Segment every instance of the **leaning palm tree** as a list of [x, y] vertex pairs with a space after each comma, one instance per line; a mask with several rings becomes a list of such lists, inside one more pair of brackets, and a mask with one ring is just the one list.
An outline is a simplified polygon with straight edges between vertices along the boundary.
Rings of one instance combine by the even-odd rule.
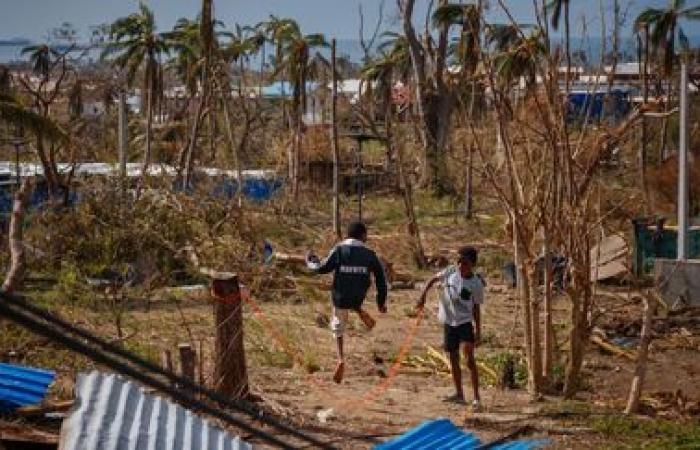
[[669, 76], [672, 70], [675, 57], [675, 52], [676, 40], [680, 39], [682, 44], [687, 41], [686, 35], [679, 23], [680, 19], [691, 20], [700, 20], [700, 6], [686, 7], [687, 0], [670, 0], [667, 9], [652, 8], [648, 8], [641, 12], [637, 17], [634, 24], [636, 30], [641, 30], [648, 26], [651, 30], [650, 38], [652, 46], [656, 54], [663, 51], [663, 70], [665, 75]]
[[521, 35], [508, 46], [495, 56], [494, 60], [495, 68], [501, 82], [507, 85], [520, 78], [524, 77], [527, 87], [532, 88], [535, 84], [538, 67], [546, 53], [546, 49], [544, 44], [542, 31], [536, 26], [529, 35], [525, 36]]
[[142, 97], [146, 95], [146, 140], [143, 162], [143, 177], [147, 172], [151, 157], [151, 142], [153, 115], [153, 107], [156, 95], [162, 91], [161, 75], [161, 55], [169, 54], [172, 46], [165, 35], [157, 33], [154, 14], [144, 3], [139, 3], [139, 12], [116, 20], [110, 27], [110, 41], [105, 48], [102, 54], [103, 58], [113, 58], [112, 63], [126, 72], [126, 81], [129, 86], [133, 85], [140, 69], [143, 73], [142, 86]]
[[312, 34], [304, 35], [296, 22], [290, 19], [282, 19], [274, 22], [272, 27], [277, 46], [276, 69], [275, 74], [285, 74], [291, 84], [292, 94], [292, 113], [290, 117], [292, 122], [293, 144], [289, 155], [290, 175], [293, 195], [297, 197], [299, 185], [299, 155], [301, 144], [303, 125], [302, 119], [306, 105], [309, 71], [310, 53], [315, 48], [328, 46], [326, 39], [322, 34]]

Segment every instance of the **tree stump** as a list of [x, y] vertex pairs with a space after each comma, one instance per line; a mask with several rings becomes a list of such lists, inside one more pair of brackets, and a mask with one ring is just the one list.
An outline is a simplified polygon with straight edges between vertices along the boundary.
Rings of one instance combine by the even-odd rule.
[[210, 273], [212, 279], [211, 294], [214, 301], [214, 322], [216, 327], [215, 340], [214, 388], [222, 394], [238, 398], [247, 398], [249, 394], [249, 389], [243, 335], [242, 302], [240, 288], [237, 275], [229, 273]]

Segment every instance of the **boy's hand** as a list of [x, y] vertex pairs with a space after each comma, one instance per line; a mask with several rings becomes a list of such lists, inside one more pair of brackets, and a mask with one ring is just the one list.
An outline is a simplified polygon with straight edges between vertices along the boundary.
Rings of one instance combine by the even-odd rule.
[[313, 250], [311, 250], [307, 252], [306, 257], [306, 261], [309, 262], [313, 263], [317, 263], [319, 262], [319, 258], [316, 255]]

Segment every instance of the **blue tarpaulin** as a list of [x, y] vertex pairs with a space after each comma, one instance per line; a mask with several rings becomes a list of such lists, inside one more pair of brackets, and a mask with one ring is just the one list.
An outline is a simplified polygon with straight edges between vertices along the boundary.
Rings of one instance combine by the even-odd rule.
[[37, 404], [42, 402], [47, 392], [49, 386], [53, 381], [55, 377], [55, 373], [51, 371], [22, 366], [11, 364], [0, 363], [0, 412], [7, 412], [22, 407]]
[[621, 88], [616, 88], [608, 92], [602, 89], [595, 92], [583, 91], [571, 91], [568, 95], [568, 105], [567, 118], [569, 122], [581, 121], [596, 122], [606, 119], [616, 122], [622, 119], [630, 110], [629, 91]]
[[[391, 441], [375, 446], [375, 450], [406, 450], [410, 449], [453, 450], [473, 450], [478, 449], [484, 445], [473, 433], [464, 432], [447, 419], [443, 418], [425, 422], [395, 439]], [[489, 450], [527, 450], [541, 448], [547, 444], [547, 440], [519, 440], [488, 446]]]

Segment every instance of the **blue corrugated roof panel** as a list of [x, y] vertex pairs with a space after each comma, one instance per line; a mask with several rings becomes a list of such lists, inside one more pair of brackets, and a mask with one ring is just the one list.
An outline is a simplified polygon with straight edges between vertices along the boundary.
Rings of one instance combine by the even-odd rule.
[[[437, 419], [425, 422], [395, 439], [391, 441], [375, 446], [375, 450], [415, 450], [419, 449], [444, 450], [475, 450], [484, 444], [472, 433], [467, 433], [458, 428], [449, 419]], [[544, 440], [520, 440], [499, 444], [488, 448], [495, 450], [527, 450], [540, 448], [548, 443]]]
[[55, 377], [55, 373], [51, 371], [10, 364], [0, 363], [0, 412], [4, 412], [11, 411], [20, 407], [41, 403], [45, 396], [49, 386], [53, 381]]

